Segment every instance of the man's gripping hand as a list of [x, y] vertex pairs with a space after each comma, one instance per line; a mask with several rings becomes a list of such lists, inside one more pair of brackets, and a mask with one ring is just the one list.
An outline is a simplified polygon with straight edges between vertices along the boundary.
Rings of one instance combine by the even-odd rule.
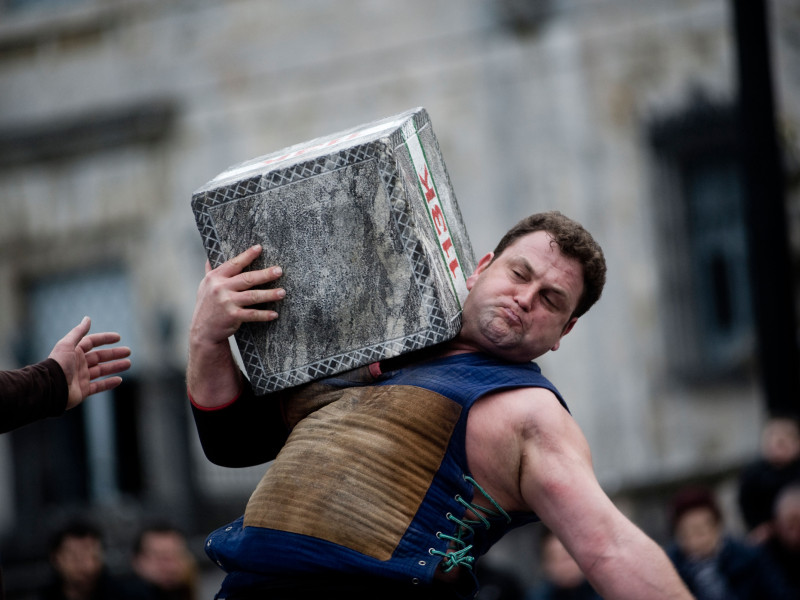
[[245, 270], [261, 254], [261, 245], [255, 245], [213, 269], [206, 262], [206, 273], [198, 288], [196, 304], [190, 328], [189, 361], [187, 372], [187, 385], [195, 403], [201, 406], [212, 407], [226, 403], [236, 396], [240, 387], [240, 374], [231, 353], [228, 339], [246, 322], [269, 322], [279, 317], [277, 312], [259, 305], [281, 301], [285, 296], [285, 290], [281, 288], [264, 289], [259, 287], [275, 281], [282, 276], [282, 269], [276, 266], [255, 270]]
[[217, 344], [225, 341], [239, 329], [243, 322], [267, 322], [276, 319], [279, 315], [273, 310], [259, 308], [255, 306], [284, 299], [285, 292], [282, 288], [260, 289], [255, 287], [276, 281], [282, 274], [281, 267], [275, 266], [260, 270], [244, 271], [261, 253], [261, 247], [256, 245], [227, 261], [213, 270], [206, 261], [206, 274], [198, 289], [196, 305], [192, 320], [191, 334], [192, 342]]

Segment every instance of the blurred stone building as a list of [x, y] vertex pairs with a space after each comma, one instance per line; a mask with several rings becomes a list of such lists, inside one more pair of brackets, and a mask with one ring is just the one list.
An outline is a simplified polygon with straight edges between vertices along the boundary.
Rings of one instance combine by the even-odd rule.
[[[127, 549], [121, 544], [141, 520], [152, 515], [170, 517], [196, 538], [239, 514], [263, 467], [229, 471], [209, 465], [198, 448], [183, 386], [188, 328], [205, 257], [189, 203], [193, 191], [233, 163], [421, 105], [431, 116], [476, 254], [489, 251], [505, 229], [530, 212], [556, 208], [584, 223], [605, 248], [610, 273], [604, 297], [565, 340], [560, 351], [539, 361], [566, 397], [592, 448], [601, 484], [644, 529], [663, 536], [663, 495], [684, 481], [701, 480], [718, 485], [729, 504], [735, 471], [755, 454], [766, 405], [758, 367], [737, 108], [737, 42], [729, 0], [351, 0], [328, 3], [320, 0], [0, 0], [0, 369], [42, 360], [59, 337], [88, 313], [96, 330], [118, 330], [133, 349], [134, 367], [122, 387], [67, 414], [0, 437], [0, 549], [10, 595], [21, 597], [42, 573], [46, 533], [67, 514], [87, 507], [108, 525], [112, 563], [122, 564]], [[785, 216], [793, 248], [800, 246], [798, 135], [800, 124], [800, 0], [771, 0], [768, 4], [777, 130], [785, 174]], [[494, 558], [526, 574], [530, 537], [522, 533], [497, 548]]]

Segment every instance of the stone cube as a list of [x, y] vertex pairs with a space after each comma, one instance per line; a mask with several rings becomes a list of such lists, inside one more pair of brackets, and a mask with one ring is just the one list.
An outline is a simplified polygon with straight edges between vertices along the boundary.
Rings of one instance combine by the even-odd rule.
[[246, 371], [255, 390], [263, 395], [449, 340], [458, 333], [461, 323], [461, 305], [466, 295], [466, 278], [475, 267], [473, 252], [428, 114], [422, 107], [404, 113], [280, 150], [228, 168], [193, 194], [191, 206], [210, 262], [214, 268], [257, 242], [264, 250], [251, 269], [280, 264], [285, 274], [273, 285], [285, 288], [287, 297], [273, 307], [281, 316], [271, 323], [245, 323], [234, 336]]

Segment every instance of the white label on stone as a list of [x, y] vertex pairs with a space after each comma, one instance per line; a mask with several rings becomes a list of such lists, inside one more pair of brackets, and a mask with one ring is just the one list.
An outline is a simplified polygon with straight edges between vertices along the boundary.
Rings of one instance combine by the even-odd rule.
[[425, 202], [432, 226], [436, 232], [442, 258], [446, 266], [455, 295], [461, 308], [467, 296], [466, 278], [450, 234], [446, 218], [436, 189], [436, 185], [426, 159], [425, 154], [412, 120], [408, 120], [403, 127], [403, 135]]

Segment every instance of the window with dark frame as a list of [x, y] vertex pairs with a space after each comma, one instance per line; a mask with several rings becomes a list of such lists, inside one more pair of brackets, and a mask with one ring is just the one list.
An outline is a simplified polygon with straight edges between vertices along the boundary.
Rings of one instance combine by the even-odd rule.
[[20, 11], [28, 9], [50, 7], [55, 7], [73, 5], [86, 2], [86, 0], [0, 0], [0, 6], [7, 11]]
[[664, 331], [670, 373], [684, 380], [699, 382], [710, 382], [733, 378], [743, 373], [754, 356], [754, 330], [749, 271], [743, 173], [740, 160], [734, 107], [717, 105], [701, 100], [683, 114], [656, 121], [650, 126], [649, 133], [657, 164], [658, 182], [655, 203], [663, 258], [662, 273], [665, 284], [665, 306]]

